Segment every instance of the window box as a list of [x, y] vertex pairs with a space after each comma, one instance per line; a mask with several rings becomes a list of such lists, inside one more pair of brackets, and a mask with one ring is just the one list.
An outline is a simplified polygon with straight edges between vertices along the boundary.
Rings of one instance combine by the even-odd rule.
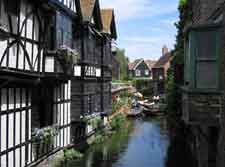
[[64, 72], [66, 73], [70, 70], [72, 70], [74, 65], [77, 64], [79, 58], [78, 56], [78, 52], [75, 50], [73, 50], [65, 46], [61, 46], [60, 49], [57, 50], [57, 57], [56, 57], [62, 67]]

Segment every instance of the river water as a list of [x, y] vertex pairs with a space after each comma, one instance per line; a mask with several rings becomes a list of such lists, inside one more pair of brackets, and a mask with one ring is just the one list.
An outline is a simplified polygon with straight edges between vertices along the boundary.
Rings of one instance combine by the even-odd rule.
[[71, 166], [78, 167], [165, 167], [165, 163], [167, 155], [167, 151], [169, 143], [169, 139], [167, 131], [167, 125], [165, 119], [161, 118], [153, 119], [143, 119], [139, 119], [130, 121], [127, 123], [125, 128], [105, 141], [104, 143], [92, 146], [87, 150], [82, 160], [74, 162]]

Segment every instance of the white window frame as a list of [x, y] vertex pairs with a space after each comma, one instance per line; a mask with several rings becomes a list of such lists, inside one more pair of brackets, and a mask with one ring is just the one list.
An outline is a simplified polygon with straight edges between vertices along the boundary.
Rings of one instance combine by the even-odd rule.
[[135, 71], [135, 76], [140, 77], [141, 75], [141, 71], [137, 69]]
[[74, 76], [79, 76], [80, 78], [81, 74], [81, 66], [74, 66]]
[[150, 70], [145, 70], [145, 75], [148, 76], [150, 72], [148, 71]]

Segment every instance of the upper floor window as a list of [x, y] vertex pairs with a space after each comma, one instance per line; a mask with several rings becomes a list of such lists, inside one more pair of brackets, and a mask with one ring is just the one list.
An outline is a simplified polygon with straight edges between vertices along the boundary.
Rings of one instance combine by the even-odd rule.
[[219, 87], [219, 59], [221, 52], [221, 30], [219, 26], [215, 26], [211, 25], [212, 26], [209, 26], [193, 28], [189, 31], [188, 39], [186, 43], [185, 66], [185, 84], [191, 88], [204, 89], [218, 89]]
[[141, 76], [141, 71], [140, 70], [136, 70], [135, 73], [135, 74], [137, 77]]
[[56, 31], [57, 46], [58, 48], [63, 45], [67, 45], [65, 46], [72, 48], [72, 22], [70, 18], [66, 16], [61, 13], [58, 12], [56, 18], [56, 29], [57, 33]]
[[57, 0], [60, 1], [68, 8], [74, 12], [76, 12], [76, 2], [75, 1], [77, 0]]

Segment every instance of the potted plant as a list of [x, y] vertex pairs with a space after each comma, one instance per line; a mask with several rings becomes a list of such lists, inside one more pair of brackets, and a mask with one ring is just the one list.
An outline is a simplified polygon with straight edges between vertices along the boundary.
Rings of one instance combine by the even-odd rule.
[[53, 145], [53, 140], [54, 136], [57, 136], [59, 130], [58, 126], [54, 125], [56, 126], [50, 126], [43, 128], [35, 128], [32, 134], [32, 142], [33, 152], [35, 159], [38, 159], [41, 155], [46, 154], [49, 150], [50, 146]]
[[79, 55], [77, 51], [68, 47], [64, 45], [63, 45], [58, 49], [57, 54], [57, 59], [60, 63], [62, 67], [64, 72], [70, 74], [72, 72], [73, 66], [73, 65], [77, 63], [79, 58]]

